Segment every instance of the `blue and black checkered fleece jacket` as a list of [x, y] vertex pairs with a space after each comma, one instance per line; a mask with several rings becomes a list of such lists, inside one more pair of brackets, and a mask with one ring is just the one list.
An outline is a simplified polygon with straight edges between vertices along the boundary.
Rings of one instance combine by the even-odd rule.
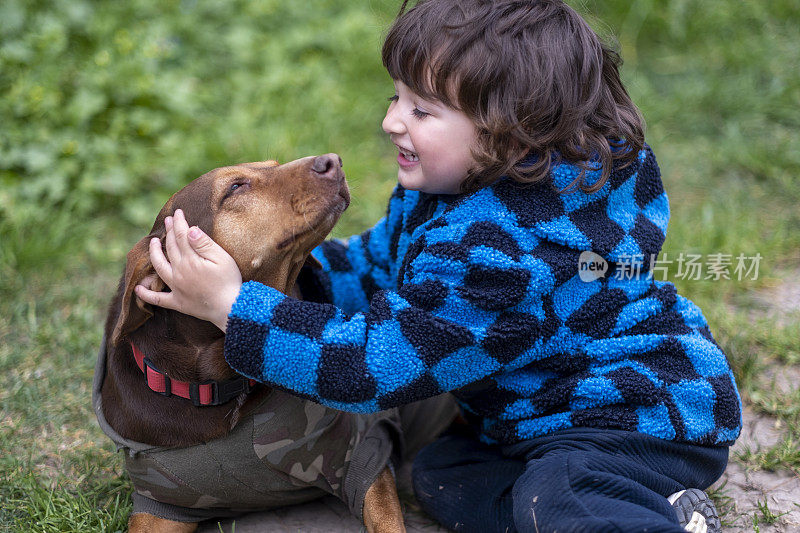
[[[676, 293], [673, 283], [653, 279], [647, 259], [639, 276], [615, 275], [633, 256], [654, 257], [663, 245], [669, 214], [668, 202], [653, 153], [647, 146], [634, 164], [613, 171], [599, 192], [558, 193], [576, 178], [580, 169], [564, 162], [553, 167], [551, 181], [525, 187], [506, 177], [469, 195], [433, 195], [395, 188], [385, 217], [369, 230], [344, 241], [328, 240], [313, 252], [324, 267], [318, 275], [332, 304], [299, 301], [256, 282], [245, 283], [230, 313], [225, 344], [225, 359], [240, 373], [331, 407], [352, 412], [374, 412], [452, 391], [467, 418], [485, 442], [513, 443], [572, 427], [617, 428], [688, 443], [730, 445], [741, 431], [741, 403], [726, 356], [715, 341], [698, 306]], [[592, 281], [581, 280], [578, 256], [591, 250], [609, 263], [607, 274]], [[589, 171], [589, 183], [601, 172]]]

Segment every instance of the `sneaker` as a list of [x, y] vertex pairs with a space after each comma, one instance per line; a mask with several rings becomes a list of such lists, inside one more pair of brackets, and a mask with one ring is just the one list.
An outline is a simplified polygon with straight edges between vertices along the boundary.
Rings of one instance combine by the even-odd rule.
[[694, 533], [721, 533], [721, 523], [714, 503], [706, 493], [699, 489], [692, 488], [669, 495], [668, 500], [675, 510], [680, 524], [686, 531]]

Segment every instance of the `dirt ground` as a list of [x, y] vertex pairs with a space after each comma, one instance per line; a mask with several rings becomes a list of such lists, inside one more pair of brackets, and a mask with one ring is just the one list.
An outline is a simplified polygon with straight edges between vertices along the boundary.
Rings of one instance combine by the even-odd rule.
[[[800, 473], [785, 470], [776, 472], [762, 471], [747, 471], [735, 457], [746, 450], [755, 451], [768, 448], [783, 440], [784, 431], [777, 419], [757, 413], [746, 407], [743, 414], [743, 432], [731, 450], [731, 459], [724, 475], [716, 485], [723, 502], [720, 511], [724, 514], [723, 523], [728, 525], [723, 530], [729, 532], [785, 533], [800, 532]], [[752, 294], [752, 315], [768, 316], [775, 324], [787, 324], [791, 321], [800, 320], [800, 269], [783, 273], [774, 286]], [[771, 367], [763, 377], [764, 383], [773, 383], [775, 387], [785, 392], [796, 390], [800, 382], [800, 367], [795, 366]], [[765, 509], [777, 518], [772, 524], [765, 522]]]
[[[730, 524], [723, 530], [729, 532], [742, 532], [779, 533], [800, 532], [800, 476], [785, 471], [777, 472], [758, 471], [748, 472], [733, 458], [721, 480], [716, 485], [726, 500], [730, 497], [727, 512], [722, 520]], [[732, 456], [748, 447], [752, 450], [773, 445], [779, 441], [782, 434], [781, 429], [774, 420], [764, 416], [757, 416], [748, 409], [744, 410], [744, 427], [741, 435], [732, 449]], [[782, 515], [772, 524], [765, 523], [759, 504], [766, 507], [775, 515]], [[754, 516], [758, 516], [758, 522], [754, 522]]]

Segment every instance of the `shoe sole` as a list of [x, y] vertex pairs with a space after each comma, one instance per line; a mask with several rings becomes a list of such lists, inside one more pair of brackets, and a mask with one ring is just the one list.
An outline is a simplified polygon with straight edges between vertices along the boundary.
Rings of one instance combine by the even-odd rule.
[[671, 495], [668, 500], [675, 510], [680, 524], [690, 533], [721, 533], [721, 523], [716, 509], [713, 503], [706, 493], [698, 489], [688, 489]]

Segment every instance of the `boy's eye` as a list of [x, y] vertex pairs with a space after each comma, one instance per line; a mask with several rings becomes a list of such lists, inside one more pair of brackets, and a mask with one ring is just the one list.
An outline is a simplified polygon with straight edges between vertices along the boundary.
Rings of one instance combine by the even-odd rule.
[[422, 119], [429, 115], [429, 113], [422, 111], [418, 108], [414, 108], [412, 111], [412, 115], [418, 119]]
[[[411, 112], [414, 117], [418, 119], [423, 119], [430, 114], [415, 107]], [[388, 102], [395, 102], [399, 100], [399, 96], [396, 94], [388, 98]]]

